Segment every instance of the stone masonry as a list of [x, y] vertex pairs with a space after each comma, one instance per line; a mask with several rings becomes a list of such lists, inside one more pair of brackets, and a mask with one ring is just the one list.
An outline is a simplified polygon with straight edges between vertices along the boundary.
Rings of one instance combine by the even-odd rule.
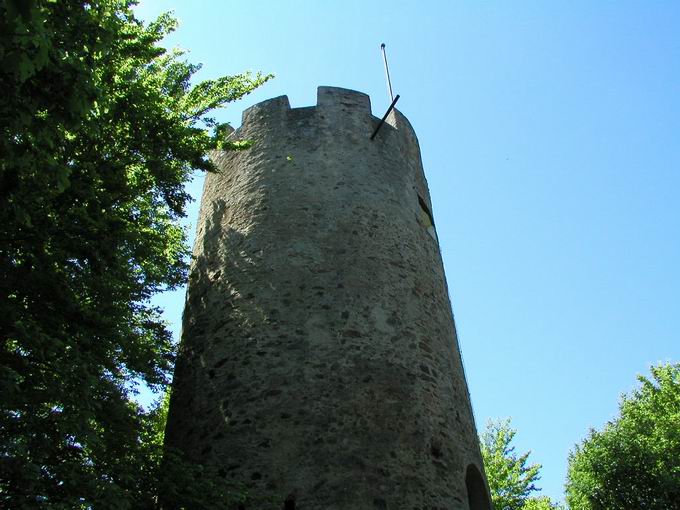
[[343, 88], [319, 87], [317, 106], [291, 109], [285, 96], [263, 102], [244, 111], [242, 125], [231, 137], [255, 142], [248, 150], [213, 154], [219, 172], [208, 174], [204, 188], [165, 442], [229, 483], [239, 484], [273, 503], [265, 508], [308, 510], [408, 509], [417, 510], [489, 509], [488, 494], [444, 273], [416, 136], [407, 119], [395, 109], [372, 142], [369, 137], [380, 120], [371, 114], [369, 96]]

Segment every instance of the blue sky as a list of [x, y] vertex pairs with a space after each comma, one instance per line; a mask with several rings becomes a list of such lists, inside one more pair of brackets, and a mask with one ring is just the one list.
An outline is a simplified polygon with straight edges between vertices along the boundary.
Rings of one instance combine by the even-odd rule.
[[[518, 451], [532, 450], [531, 461], [542, 463], [542, 493], [561, 500], [569, 450], [593, 428], [616, 416], [619, 395], [635, 388], [635, 377], [657, 361], [680, 361], [680, 47], [680, 3], [668, 1], [478, 2], [254, 1], [250, 2], [143, 0], [137, 14], [146, 19], [172, 9], [182, 24], [166, 43], [188, 49], [190, 61], [204, 63], [199, 79], [251, 70], [276, 73], [276, 78], [242, 101], [218, 113], [218, 119], [239, 126], [242, 109], [270, 97], [287, 94], [293, 107], [314, 105], [317, 85], [332, 85], [360, 90], [371, 95], [374, 115], [381, 117], [389, 103], [379, 47], [386, 42], [395, 93], [402, 95], [398, 106], [418, 133], [478, 428], [490, 418], [512, 417]], [[182, 291], [159, 298], [177, 332], [184, 298]], [[193, 203], [188, 220], [192, 236], [199, 202]], [[198, 175], [190, 189], [199, 200], [202, 178]]]

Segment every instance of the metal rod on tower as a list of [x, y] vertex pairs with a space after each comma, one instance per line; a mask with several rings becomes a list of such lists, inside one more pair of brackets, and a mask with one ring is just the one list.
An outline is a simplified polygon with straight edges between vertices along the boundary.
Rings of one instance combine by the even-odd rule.
[[400, 97], [398, 94], [394, 99], [386, 112], [375, 129], [370, 137], [370, 140], [373, 140], [382, 126], [385, 122], [389, 114], [394, 108], [396, 104]]
[[390, 77], [387, 59], [386, 52], [386, 47], [384, 43], [382, 43], [381, 46], [381, 50], [383, 57], [384, 64], [387, 81], [390, 98], [390, 100], [394, 102], [394, 98]]

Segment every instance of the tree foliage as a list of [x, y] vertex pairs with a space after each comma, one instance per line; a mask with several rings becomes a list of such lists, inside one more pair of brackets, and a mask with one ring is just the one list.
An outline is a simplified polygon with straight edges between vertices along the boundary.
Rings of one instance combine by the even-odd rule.
[[170, 335], [149, 299], [157, 292], [180, 285], [185, 279], [187, 250], [184, 232], [179, 225], [188, 197], [184, 189], [193, 169], [212, 170], [205, 153], [220, 142], [208, 129], [220, 127], [207, 115], [214, 109], [243, 96], [269, 77], [245, 74], [190, 84], [200, 66], [186, 62], [179, 51], [168, 52], [158, 44], [176, 23], [167, 13], [146, 26], [134, 17], [131, 0], [1, 0], [0, 7], [0, 290], [0, 506], [16, 508], [142, 508], [154, 505], [149, 488], [158, 462], [153, 421], [131, 399], [131, 381], [140, 380], [157, 389], [165, 385], [175, 356]]
[[548, 496], [541, 496], [537, 497], [531, 497], [527, 498], [523, 506], [523, 510], [561, 510], [563, 507], [559, 504], [553, 503]]
[[539, 478], [540, 464], [527, 465], [530, 452], [521, 455], [515, 454], [515, 447], [511, 444], [517, 432], [510, 425], [510, 419], [502, 421], [489, 421], [481, 437], [480, 446], [493, 504], [496, 510], [549, 510], [558, 507], [553, 505], [548, 497], [533, 498], [530, 494], [539, 490], [534, 484]]
[[589, 436], [570, 453], [567, 486], [567, 501], [573, 510], [606, 510], [630, 509], [667, 510], [680, 509], [680, 364], [666, 364], [651, 367], [651, 378], [639, 376], [640, 387], [629, 396], [623, 396], [620, 404], [619, 417], [605, 426], [602, 431], [591, 430]]

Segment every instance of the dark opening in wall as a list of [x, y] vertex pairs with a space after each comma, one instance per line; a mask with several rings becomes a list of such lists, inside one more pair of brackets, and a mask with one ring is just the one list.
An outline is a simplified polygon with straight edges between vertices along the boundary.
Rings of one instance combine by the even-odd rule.
[[423, 198], [418, 194], [418, 202], [421, 210], [419, 215], [418, 220], [432, 238], [437, 242], [437, 237], [436, 235], [433, 216], [427, 204]]
[[467, 469], [466, 474], [466, 486], [468, 497], [469, 510], [491, 510], [489, 498], [484, 480], [476, 465], [470, 464]]
[[418, 196], [418, 201], [421, 208], [429, 219], [431, 225], [434, 226], [434, 221], [433, 216], [427, 204], [423, 198], [419, 195]]
[[295, 510], [296, 506], [295, 505], [295, 500], [294, 496], [290, 495], [289, 495], [284, 502], [283, 509], [284, 510]]

